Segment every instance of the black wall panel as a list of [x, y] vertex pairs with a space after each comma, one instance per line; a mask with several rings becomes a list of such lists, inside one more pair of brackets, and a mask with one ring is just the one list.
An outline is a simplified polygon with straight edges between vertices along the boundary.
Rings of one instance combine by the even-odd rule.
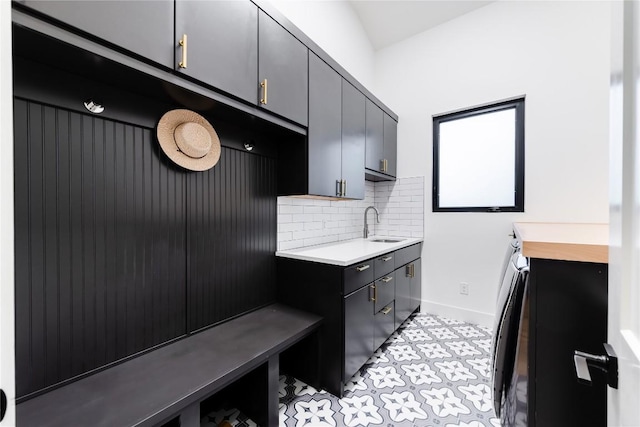
[[150, 130], [17, 99], [14, 104], [15, 148], [16, 316], [17, 394], [23, 396], [182, 335], [186, 333], [185, 175], [168, 167], [161, 160]]
[[189, 305], [189, 327], [191, 331], [219, 322], [257, 307], [275, 301], [276, 287], [275, 281], [276, 219], [276, 163], [274, 159], [252, 155], [246, 152], [223, 148], [219, 164], [205, 173], [190, 174], [188, 178], [188, 221]]
[[276, 199], [276, 160], [223, 146], [220, 163], [206, 173], [192, 173], [171, 164], [159, 150], [154, 130], [16, 98], [14, 105], [15, 147], [16, 321], [17, 397], [23, 397], [201, 328], [275, 301]]

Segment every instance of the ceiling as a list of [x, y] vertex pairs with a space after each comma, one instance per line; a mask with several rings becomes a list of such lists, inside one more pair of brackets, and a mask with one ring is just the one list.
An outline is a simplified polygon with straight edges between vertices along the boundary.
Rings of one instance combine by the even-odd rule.
[[348, 0], [358, 16], [375, 50], [380, 49], [427, 30], [445, 22], [491, 3], [493, 1], [435, 0], [415, 0], [411, 1], [399, 0]]

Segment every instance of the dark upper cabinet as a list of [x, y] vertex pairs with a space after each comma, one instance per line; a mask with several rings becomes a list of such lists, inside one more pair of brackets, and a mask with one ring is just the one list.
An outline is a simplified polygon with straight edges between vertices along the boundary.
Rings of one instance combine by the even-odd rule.
[[374, 316], [371, 298], [372, 291], [371, 286], [363, 286], [363, 287], [344, 298], [344, 378], [349, 379], [364, 365], [374, 351], [373, 344], [373, 322]]
[[[174, 68], [182, 73], [253, 104], [257, 103], [258, 37], [258, 8], [252, 2], [230, 1], [215, 1], [211, 2], [184, 0], [177, 0], [175, 6], [175, 36], [176, 58]], [[178, 44], [187, 35], [186, 46]], [[184, 67], [183, 59], [187, 59]]]
[[384, 132], [383, 128], [384, 124], [384, 113], [378, 106], [368, 99], [366, 99], [366, 153], [365, 168], [376, 171], [382, 171], [383, 147]]
[[395, 120], [385, 113], [384, 116], [384, 123], [383, 130], [384, 128], [383, 149], [383, 158], [385, 163], [383, 173], [396, 177], [397, 168], [397, 123]]
[[365, 176], [364, 172], [365, 156], [365, 135], [366, 131], [365, 110], [365, 97], [358, 89], [342, 78], [342, 179], [346, 182], [345, 187], [345, 197], [356, 199], [364, 199], [365, 195]]
[[261, 10], [259, 10], [259, 50], [258, 81], [255, 88], [259, 91], [259, 105], [263, 108], [307, 127], [308, 121], [308, 48], [284, 28]]
[[347, 82], [334, 70], [312, 52], [309, 57], [309, 116], [308, 139], [308, 193], [315, 195], [360, 199], [364, 199], [365, 113], [365, 96]]
[[340, 195], [340, 187], [339, 183], [342, 178], [342, 140], [341, 123], [342, 119], [341, 108], [342, 77], [313, 53], [309, 57], [309, 117], [308, 140], [308, 188], [309, 194], [335, 197]]
[[379, 107], [367, 98], [366, 105], [366, 156], [365, 165], [367, 169], [383, 174], [395, 177], [397, 172], [397, 122]]
[[174, 16], [174, 0], [134, 1], [42, 1], [22, 0], [16, 2], [56, 19], [85, 32], [151, 60], [166, 67], [173, 68], [174, 59], [173, 38]]

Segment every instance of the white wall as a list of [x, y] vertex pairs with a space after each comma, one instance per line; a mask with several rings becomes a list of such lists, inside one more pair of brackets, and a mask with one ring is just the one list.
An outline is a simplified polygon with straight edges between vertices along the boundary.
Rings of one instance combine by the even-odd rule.
[[12, 46], [11, 29], [11, 6], [9, 1], [0, 1], [0, 158], [0, 216], [0, 387], [7, 394], [9, 403], [6, 418], [0, 422], [0, 426], [8, 426], [15, 425], [15, 413], [14, 400], [15, 396], [14, 357], [15, 350], [14, 341], [14, 254], [13, 187], [13, 126], [12, 72], [11, 57]]
[[352, 8], [346, 1], [296, 0], [271, 0], [270, 2], [294, 24], [300, 29], [368, 89], [372, 91], [374, 79], [374, 50], [365, 32], [359, 19]]
[[[423, 309], [485, 323], [490, 322], [494, 312], [499, 270], [513, 221], [608, 222], [608, 102], [610, 6], [607, 2], [495, 2], [494, 3], [380, 51], [376, 55], [376, 95], [399, 115], [398, 154], [399, 176], [427, 175], [427, 188], [431, 188], [432, 158], [432, 115], [520, 95], [526, 95], [525, 141], [525, 214], [431, 213], [431, 195], [425, 198], [425, 242], [423, 256]], [[459, 282], [470, 283], [469, 296], [459, 295]]]

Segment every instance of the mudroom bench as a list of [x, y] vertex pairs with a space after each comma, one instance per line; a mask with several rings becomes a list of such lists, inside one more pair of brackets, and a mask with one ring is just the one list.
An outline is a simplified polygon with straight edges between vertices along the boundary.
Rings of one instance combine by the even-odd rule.
[[250, 378], [250, 382], [240, 392], [256, 422], [264, 426], [278, 426], [278, 393], [280, 354], [300, 342], [317, 339], [315, 332], [323, 319], [319, 317], [279, 304], [272, 304], [160, 348], [21, 403], [17, 407], [17, 421], [19, 426], [136, 426], [179, 425], [185, 427], [199, 427], [201, 416], [201, 402], [218, 392], [231, 388], [234, 384]]

